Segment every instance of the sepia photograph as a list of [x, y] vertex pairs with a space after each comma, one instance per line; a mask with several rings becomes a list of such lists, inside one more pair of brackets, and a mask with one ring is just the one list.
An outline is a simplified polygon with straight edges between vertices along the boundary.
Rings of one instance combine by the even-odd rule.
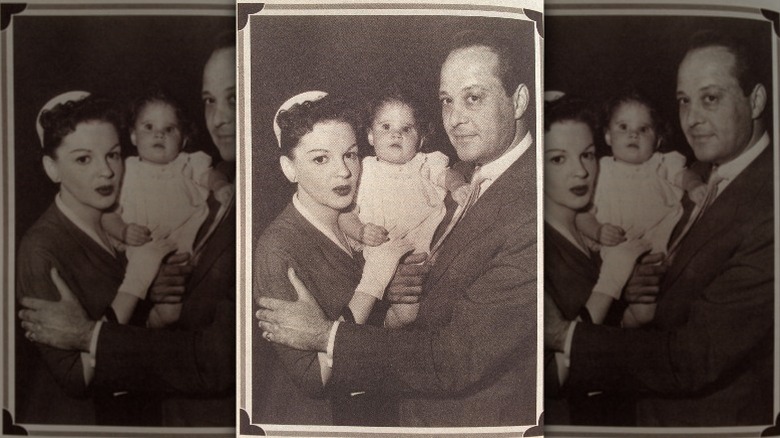
[[281, 3], [238, 3], [239, 173], [252, 183], [239, 189], [239, 314], [238, 401], [241, 435], [330, 436], [364, 436], [368, 434], [487, 433], [494, 436], [541, 435], [542, 388], [541, 254], [536, 243], [540, 227], [541, 3], [520, 2], [468, 5], [347, 3], [312, 7]]
[[2, 197], [2, 252], [3, 312], [2, 397], [4, 433], [29, 435], [54, 434], [61, 436], [159, 436], [170, 426], [189, 435], [235, 436], [235, 367], [235, 15], [233, 5], [201, 2], [189, 4], [153, 3], [130, 5], [91, 2], [50, 4], [34, 3], [2, 4]]
[[717, 5], [694, 2], [670, 5], [643, 5], [612, 2], [595, 6], [582, 2], [553, 1], [546, 4], [544, 137], [545, 195], [545, 429], [547, 436], [638, 436], [680, 434], [691, 437], [736, 436], [767, 436], [776, 434], [780, 409], [778, 383], [778, 144], [777, 108], [778, 14], [750, 5]]

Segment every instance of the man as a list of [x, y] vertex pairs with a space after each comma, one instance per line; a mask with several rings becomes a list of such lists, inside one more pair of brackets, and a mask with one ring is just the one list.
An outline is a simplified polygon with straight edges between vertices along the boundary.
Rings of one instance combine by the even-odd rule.
[[[174, 394], [163, 402], [163, 420], [166, 426], [234, 426], [235, 398], [235, 211], [231, 203], [228, 209], [219, 210], [219, 204], [210, 203], [212, 217], [202, 228], [196, 243], [194, 266], [178, 265], [190, 259], [188, 255], [174, 256], [163, 267], [150, 293], [153, 300], [169, 302], [181, 301], [181, 294], [186, 292], [176, 330], [155, 330], [90, 320], [65, 284], [55, 279], [63, 299], [58, 302], [22, 299], [21, 304], [28, 309], [20, 312], [24, 329], [31, 333], [34, 340], [60, 348], [91, 352], [95, 359], [95, 373], [92, 385], [120, 391], [142, 391]], [[227, 34], [221, 37], [204, 68], [203, 93], [207, 128], [224, 161], [218, 167], [233, 179], [235, 169], [235, 37]]]
[[442, 66], [439, 91], [445, 129], [460, 158], [478, 166], [472, 181], [480, 197], [461, 217], [444, 240], [424, 286], [425, 294], [416, 321], [407, 329], [397, 330], [328, 321], [301, 283], [294, 281], [301, 297], [296, 303], [261, 297], [258, 318], [267, 339], [303, 349], [325, 352], [333, 359], [332, 376], [327, 384], [338, 389], [383, 391], [401, 394], [400, 420], [403, 426], [490, 426], [532, 424], [536, 422], [536, 222], [536, 154], [525, 117], [531, 96], [524, 82], [533, 76], [520, 76], [527, 60], [512, 54], [506, 41], [478, 33], [466, 33], [452, 48]]
[[[772, 149], [762, 117], [768, 94], [753, 70], [753, 58], [735, 41], [710, 32], [695, 36], [678, 69], [677, 94], [681, 127], [698, 160], [707, 166], [714, 200], [698, 215], [676, 251], [661, 282], [653, 328], [642, 330], [623, 330], [585, 324], [551, 323], [546, 329], [546, 345], [568, 354], [566, 335], [571, 337], [568, 384], [585, 389], [636, 391], [641, 393], [637, 414], [641, 426], [728, 426], [772, 423], [773, 396], [774, 244]], [[649, 265], [639, 266], [634, 282], [642, 287], [657, 281]]]

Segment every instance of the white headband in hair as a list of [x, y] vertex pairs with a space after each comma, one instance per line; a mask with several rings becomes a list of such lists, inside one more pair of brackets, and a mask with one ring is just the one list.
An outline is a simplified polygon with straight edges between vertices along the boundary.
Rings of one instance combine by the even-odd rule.
[[53, 109], [56, 105], [71, 101], [78, 101], [90, 95], [90, 93], [86, 91], [67, 91], [69, 92], [62, 93], [49, 100], [40, 110], [36, 118], [36, 130], [42, 149], [44, 146], [44, 136], [43, 127], [41, 124], [40, 119], [43, 112]]
[[288, 110], [294, 105], [308, 101], [312, 102], [317, 101], [328, 95], [328, 93], [321, 91], [307, 91], [302, 93], [301, 93], [294, 96], [285, 101], [276, 112], [274, 116], [274, 131], [276, 138], [278, 147], [281, 148], [281, 129], [278, 123], [277, 119], [280, 113], [280, 112]]

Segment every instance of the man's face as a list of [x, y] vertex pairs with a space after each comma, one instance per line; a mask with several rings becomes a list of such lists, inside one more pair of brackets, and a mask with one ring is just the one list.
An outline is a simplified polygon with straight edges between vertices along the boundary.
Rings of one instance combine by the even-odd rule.
[[479, 164], [484, 164], [499, 158], [513, 143], [517, 130], [515, 107], [513, 96], [514, 90], [507, 94], [501, 81], [497, 75], [499, 59], [498, 55], [485, 46], [472, 46], [452, 51], [443, 64], [440, 77], [440, 87], [439, 96], [442, 107], [442, 116], [445, 129], [460, 159]]
[[214, 143], [218, 149], [223, 159], [227, 161], [235, 161], [236, 147], [236, 93], [235, 70], [235, 58], [236, 52], [234, 48], [226, 48], [215, 51], [205, 65], [203, 75], [202, 97], [205, 109], [205, 116], [207, 128]]
[[745, 96], [734, 73], [736, 60], [734, 55], [722, 46], [713, 46], [693, 50], [686, 55], [679, 67], [677, 85], [677, 97], [681, 127], [698, 160], [718, 164], [729, 162], [741, 154], [750, 143], [753, 132], [753, 111], [751, 95]]

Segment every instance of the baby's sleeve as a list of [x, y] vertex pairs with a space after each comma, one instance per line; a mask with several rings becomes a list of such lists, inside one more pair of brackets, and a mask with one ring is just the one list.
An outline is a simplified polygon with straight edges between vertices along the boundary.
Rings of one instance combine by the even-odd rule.
[[208, 174], [211, 169], [211, 157], [202, 151], [201, 151], [188, 154], [188, 164], [192, 172], [192, 179], [198, 184], [204, 187], [208, 187]]
[[449, 163], [449, 159], [446, 155], [439, 151], [435, 151], [430, 153], [425, 154], [425, 161], [424, 166], [428, 167], [428, 172], [424, 172], [429, 175], [429, 180], [438, 186], [445, 188], [445, 184], [446, 170]]
[[662, 162], [661, 166], [665, 168], [665, 174], [668, 181], [676, 184], [679, 179], [680, 172], [682, 172], [685, 167], [686, 159], [681, 153], [673, 151], [662, 155]]

